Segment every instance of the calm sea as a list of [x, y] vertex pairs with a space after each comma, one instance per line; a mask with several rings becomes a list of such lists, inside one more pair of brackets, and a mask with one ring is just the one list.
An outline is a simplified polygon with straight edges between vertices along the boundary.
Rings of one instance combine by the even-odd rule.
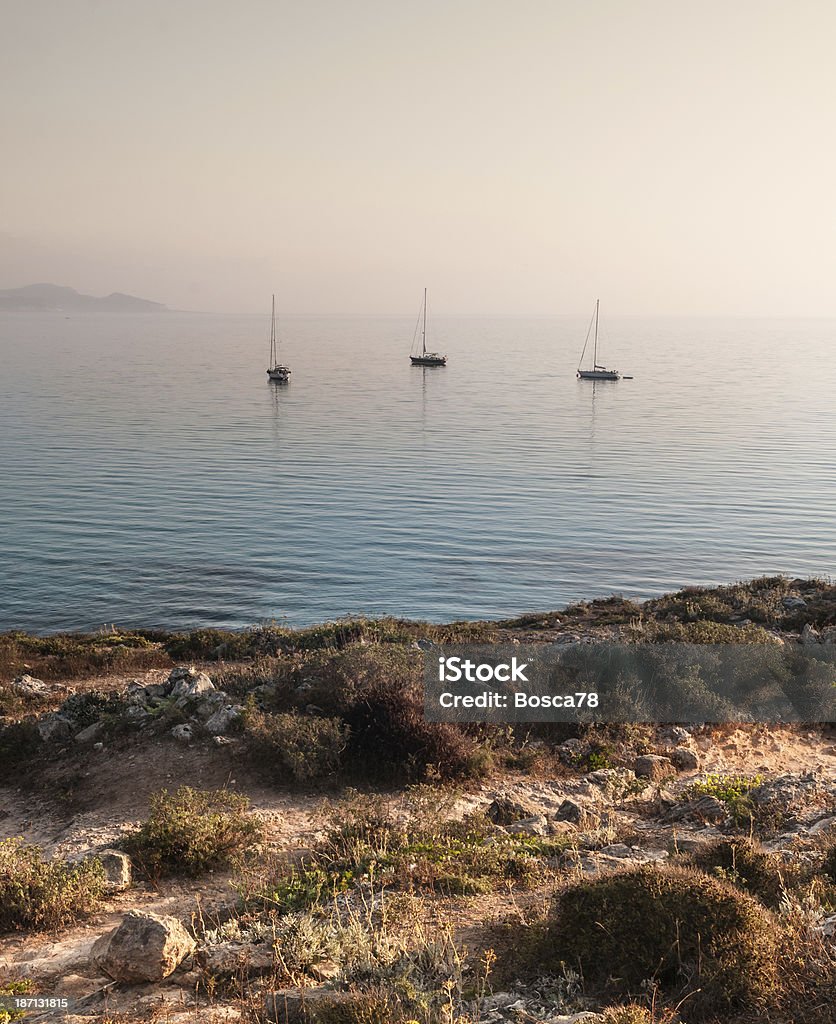
[[349, 613], [388, 613], [438, 620], [506, 615], [614, 592], [642, 598], [687, 584], [728, 581], [761, 573], [832, 574], [836, 565], [836, 358], [836, 320], [607, 319], [602, 359], [635, 379], [593, 385], [574, 378], [587, 324], [579, 318], [436, 318], [430, 341], [450, 356], [447, 368], [421, 370], [407, 361], [415, 321], [404, 318], [291, 318], [281, 322], [282, 356], [294, 369], [289, 386], [270, 385], [265, 376], [269, 325], [265, 318], [170, 313], [166, 315], [1, 315], [0, 320], [0, 629], [91, 629], [103, 624], [176, 628], [199, 624], [241, 626], [275, 618], [297, 626]]

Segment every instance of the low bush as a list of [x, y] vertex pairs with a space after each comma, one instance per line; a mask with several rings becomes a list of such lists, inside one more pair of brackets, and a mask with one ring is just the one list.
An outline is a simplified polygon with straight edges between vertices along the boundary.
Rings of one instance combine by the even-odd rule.
[[150, 817], [140, 828], [123, 842], [123, 848], [132, 855], [139, 867], [151, 878], [174, 874], [197, 876], [205, 871], [230, 867], [262, 839], [263, 827], [259, 819], [249, 812], [249, 800], [243, 796], [227, 790], [205, 791], [182, 787], [172, 794], [164, 790], [152, 796]]
[[[393, 643], [352, 644], [341, 650], [318, 650], [303, 658], [290, 659], [277, 675], [278, 688], [269, 711], [295, 715], [278, 722], [279, 728], [293, 735], [293, 742], [300, 751], [307, 746], [320, 751], [319, 733], [342, 734], [338, 746], [342, 748], [341, 769], [355, 779], [393, 783], [421, 781], [430, 778], [446, 780], [474, 775], [484, 768], [489, 757], [487, 748], [459, 726], [425, 721], [420, 656], [412, 649]], [[270, 723], [253, 713], [254, 753], [263, 764], [265, 740], [269, 762], [271, 756]], [[296, 757], [294, 771], [305, 775], [305, 768]], [[312, 716], [304, 709], [313, 703], [318, 711]], [[325, 727], [315, 722], [333, 720]], [[337, 718], [344, 724], [338, 730]]]
[[561, 963], [581, 973], [587, 985], [627, 996], [638, 993], [650, 978], [668, 997], [687, 1000], [689, 1021], [706, 1020], [711, 1014], [737, 1007], [760, 1007], [775, 994], [777, 983], [778, 928], [775, 919], [758, 901], [723, 882], [694, 871], [675, 868], [665, 870], [643, 867], [582, 882], [558, 894], [544, 952], [553, 967]]
[[41, 748], [42, 742], [35, 723], [30, 720], [20, 722], [13, 722], [6, 726], [0, 725], [0, 780], [5, 781], [7, 777], [13, 773], [19, 773]]
[[341, 714], [350, 731], [346, 752], [347, 763], [366, 777], [398, 781], [421, 781], [434, 777], [444, 781], [476, 775], [486, 767], [488, 753], [454, 724], [430, 722], [425, 719], [422, 690], [417, 686], [403, 686], [386, 679], [377, 679], [359, 692], [354, 700]]
[[745, 825], [751, 822], [754, 817], [754, 810], [749, 794], [763, 782], [763, 775], [750, 776], [709, 774], [703, 780], [695, 782], [688, 790], [687, 796], [697, 798], [707, 795], [716, 798], [726, 805], [733, 820], [740, 825]]
[[14, 838], [0, 841], [0, 933], [22, 930], [50, 930], [63, 927], [81, 918], [95, 909], [105, 888], [105, 876], [101, 863], [95, 860], [87, 860], [72, 865], [58, 859], [45, 859], [40, 847], [26, 843], [21, 839]]
[[656, 1013], [645, 1007], [635, 1003], [631, 1003], [623, 1006], [606, 1008], [602, 1013], [600, 1024], [667, 1024], [675, 1019], [679, 1019], [675, 1014], [663, 1011]]
[[706, 873], [725, 880], [754, 896], [771, 909], [777, 909], [787, 889], [798, 876], [797, 870], [783, 863], [779, 858], [765, 850], [759, 843], [750, 839], [731, 839], [708, 844], [691, 855], [688, 859], [692, 865]]
[[299, 712], [273, 714], [252, 710], [246, 714], [245, 734], [251, 754], [259, 769], [267, 774], [302, 784], [325, 780], [336, 775], [341, 768], [348, 739], [348, 727], [337, 717], [319, 717]]
[[381, 990], [337, 994], [314, 1002], [308, 1015], [309, 1024], [398, 1024], [406, 1019], [397, 1005], [398, 1001], [394, 995]]
[[[11, 996], [24, 996], [32, 993], [35, 988], [31, 979], [22, 979], [13, 981], [0, 982], [0, 996], [4, 997]], [[26, 1015], [27, 1011], [20, 1009], [0, 1009], [0, 1024], [8, 1024], [12, 1021], [21, 1020]]]

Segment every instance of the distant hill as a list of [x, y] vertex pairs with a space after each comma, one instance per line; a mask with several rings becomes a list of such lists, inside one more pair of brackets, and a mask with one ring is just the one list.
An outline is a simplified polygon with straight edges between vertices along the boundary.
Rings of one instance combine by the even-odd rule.
[[123, 312], [165, 312], [168, 308], [163, 304], [120, 293], [113, 293], [104, 297], [96, 297], [79, 293], [75, 289], [48, 284], [35, 284], [19, 288], [0, 290], [0, 311], [24, 312], [28, 311]]

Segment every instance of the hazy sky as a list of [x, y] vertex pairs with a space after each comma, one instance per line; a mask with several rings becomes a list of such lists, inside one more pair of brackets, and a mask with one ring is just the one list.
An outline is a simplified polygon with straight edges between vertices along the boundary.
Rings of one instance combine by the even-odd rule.
[[834, 132], [836, 4], [828, 0], [435, 0], [0, 0], [0, 288], [47, 280], [97, 294], [124, 290], [180, 308], [263, 312], [273, 289], [284, 313], [415, 313], [425, 283], [438, 313], [588, 313], [597, 294], [609, 310], [631, 313], [836, 314], [836, 138]]

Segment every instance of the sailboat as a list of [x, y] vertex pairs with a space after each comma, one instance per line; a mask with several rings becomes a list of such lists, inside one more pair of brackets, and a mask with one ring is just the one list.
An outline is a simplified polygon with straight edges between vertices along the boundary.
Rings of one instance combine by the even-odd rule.
[[599, 305], [600, 300], [596, 299], [595, 310], [593, 319], [594, 329], [593, 362], [591, 369], [582, 369], [581, 367], [588, 344], [590, 331], [588, 330], [577, 373], [577, 378], [585, 380], [603, 380], [618, 381], [621, 377], [619, 371], [606, 368], [598, 363], [598, 339]]
[[276, 382], [288, 382], [291, 371], [286, 365], [279, 363], [278, 356], [276, 333], [275, 300], [275, 296], [273, 293], [272, 302], [271, 329], [270, 342], [270, 355], [267, 373], [270, 380]]
[[420, 355], [410, 355], [412, 365], [431, 366], [442, 366], [446, 365], [447, 357], [436, 352], [428, 352], [426, 346], [426, 328], [427, 306], [427, 290], [425, 287], [424, 294], [422, 312], [422, 350]]

